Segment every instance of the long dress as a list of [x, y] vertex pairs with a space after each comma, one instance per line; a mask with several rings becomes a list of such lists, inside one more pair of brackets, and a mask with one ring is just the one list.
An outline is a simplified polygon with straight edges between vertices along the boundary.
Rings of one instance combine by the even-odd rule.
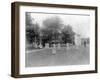
[[53, 43], [52, 54], [56, 54], [56, 45], [54, 44]]

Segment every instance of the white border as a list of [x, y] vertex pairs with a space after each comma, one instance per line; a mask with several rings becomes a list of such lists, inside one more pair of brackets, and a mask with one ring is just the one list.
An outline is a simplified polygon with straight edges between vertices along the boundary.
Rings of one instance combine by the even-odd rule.
[[[19, 25], [20, 31], [20, 52], [19, 50], [20, 54], [19, 52], [20, 59], [20, 63], [19, 61], [20, 67], [20, 72], [18, 73], [23, 74], [33, 74], [44, 73], [63, 72], [79, 71], [84, 71], [89, 70], [87, 71], [91, 70], [95, 70], [95, 42], [94, 44], [95, 40], [95, 33], [94, 35], [95, 31], [95, 12], [94, 10], [78, 9], [73, 9], [69, 8], [71, 9], [67, 8], [66, 9], [64, 8], [59, 8], [43, 7], [37, 7], [33, 6], [35, 7], [29, 6], [20, 6], [20, 27]], [[32, 67], [28, 68], [30, 67], [26, 68], [25, 65], [25, 12], [40, 12], [55, 13], [60, 13], [58, 12], [63, 13], [68, 13], [69, 11], [69, 14], [78, 14], [76, 13], [81, 14], [86, 14], [90, 15], [90, 27], [91, 25], [90, 30], [90, 35], [91, 33], [90, 38], [90, 54], [91, 52], [90, 57], [90, 65], [78, 65], [64, 66], [60, 66], [44, 67], [34, 67], [34, 68]]]

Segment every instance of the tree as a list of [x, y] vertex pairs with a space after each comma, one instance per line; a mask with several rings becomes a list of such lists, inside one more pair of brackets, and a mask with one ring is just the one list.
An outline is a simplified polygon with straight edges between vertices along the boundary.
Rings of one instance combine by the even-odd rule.
[[65, 25], [63, 29], [62, 30], [62, 39], [64, 43], [74, 43], [74, 36], [75, 34], [73, 30], [72, 31], [72, 26], [70, 25]]
[[55, 17], [53, 17], [45, 19], [43, 22], [44, 27], [48, 28], [50, 30], [55, 30], [53, 31], [61, 29], [62, 23], [61, 19], [57, 16]]
[[43, 25], [44, 27], [42, 30], [43, 35], [43, 39], [45, 42], [46, 43], [47, 42], [51, 42], [53, 40], [57, 40], [59, 35], [59, 31], [60, 31], [62, 27], [62, 23], [61, 19], [57, 16], [55, 17], [48, 18], [43, 21]]
[[[28, 43], [30, 44], [34, 42], [37, 42], [35, 43], [39, 42], [39, 27], [38, 23], [33, 23], [34, 19], [32, 19], [29, 13], [26, 13], [26, 38]], [[33, 21], [32, 22], [32, 20], [33, 20]]]

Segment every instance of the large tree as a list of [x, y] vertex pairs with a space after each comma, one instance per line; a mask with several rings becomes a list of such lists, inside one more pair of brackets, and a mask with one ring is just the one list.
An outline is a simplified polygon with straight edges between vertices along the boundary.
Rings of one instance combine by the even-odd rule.
[[44, 20], [43, 23], [44, 28], [42, 29], [43, 37], [44, 41], [47, 42], [51, 42], [53, 40], [57, 40], [59, 35], [59, 31], [60, 32], [62, 27], [62, 23], [61, 19], [57, 16], [55, 17], [51, 17]]
[[30, 13], [26, 13], [26, 38], [28, 42], [28, 43], [32, 44], [30, 43], [36, 42], [36, 44], [39, 40], [39, 27], [38, 23], [34, 23], [34, 19], [32, 19]]
[[65, 25], [63, 29], [62, 30], [62, 39], [64, 43], [74, 43], [74, 36], [75, 34], [73, 30], [71, 25]]

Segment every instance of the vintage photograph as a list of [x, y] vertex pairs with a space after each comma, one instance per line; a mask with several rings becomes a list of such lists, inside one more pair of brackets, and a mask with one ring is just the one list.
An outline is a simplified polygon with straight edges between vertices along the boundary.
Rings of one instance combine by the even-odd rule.
[[78, 14], [56, 13], [52, 13], [34, 12], [26, 12], [25, 15], [25, 67], [36, 67], [53, 66], [61, 66], [66, 65], [64, 66], [71, 65], [85, 65], [90, 64], [90, 15], [88, 14]]
[[53, 4], [37, 3], [19, 2], [16, 2], [12, 3], [12, 22], [12, 27], [11, 31], [12, 31], [11, 35], [12, 35], [11, 41], [12, 45], [11, 58], [11, 76], [14, 77], [18, 78], [27, 77], [53, 76], [77, 74], [93, 73], [97, 73], [97, 56], [98, 58], [97, 51], [97, 29], [97, 7], [95, 6], [89, 6], [73, 5]]

